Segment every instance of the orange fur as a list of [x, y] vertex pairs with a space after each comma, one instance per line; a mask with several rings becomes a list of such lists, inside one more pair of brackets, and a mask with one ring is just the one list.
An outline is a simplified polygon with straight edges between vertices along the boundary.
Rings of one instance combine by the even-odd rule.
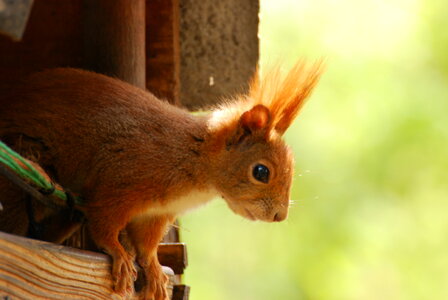
[[237, 122], [239, 118], [244, 112], [257, 105], [262, 105], [268, 108], [272, 117], [271, 125], [279, 134], [283, 134], [297, 115], [319, 80], [323, 70], [323, 62], [319, 61], [310, 66], [303, 61], [299, 61], [291, 68], [287, 74], [283, 73], [279, 66], [269, 69], [263, 74], [257, 70], [251, 81], [248, 95], [242, 95], [228, 101], [217, 107], [214, 113], [219, 124], [214, 126], [219, 126], [233, 124]]
[[[59, 183], [85, 199], [85, 204], [78, 207], [85, 214], [92, 239], [113, 258], [113, 273], [116, 292], [125, 293], [131, 290], [135, 273], [131, 257], [118, 240], [119, 232], [126, 230], [137, 255], [136, 261], [145, 269], [147, 284], [141, 295], [143, 299], [166, 299], [165, 282], [156, 254], [157, 245], [162, 237], [166, 227], [176, 216], [209, 201], [215, 196], [222, 196], [234, 212], [249, 219], [272, 222], [284, 220], [287, 216], [293, 167], [293, 156], [281, 137], [296, 115], [316, 83], [321, 71], [319, 63], [308, 70], [299, 62], [283, 80], [277, 71], [267, 74], [262, 81], [254, 80], [249, 95], [241, 96], [232, 103], [224, 105], [205, 116], [194, 116], [179, 108], [159, 100], [149, 93], [118, 80], [90, 72], [72, 69], [55, 69], [36, 74], [14, 88], [0, 91], [0, 138], [21, 153], [40, 165]], [[15, 227], [11, 222], [26, 222], [24, 214], [16, 218], [0, 218], [0, 230]], [[262, 183], [254, 174], [260, 164], [269, 170], [269, 179]], [[18, 195], [14, 188], [1, 182], [11, 192], [3, 194], [10, 196]], [[41, 219], [50, 218], [52, 224], [60, 219], [42, 213]], [[8, 207], [11, 200], [0, 195], [0, 201]]]

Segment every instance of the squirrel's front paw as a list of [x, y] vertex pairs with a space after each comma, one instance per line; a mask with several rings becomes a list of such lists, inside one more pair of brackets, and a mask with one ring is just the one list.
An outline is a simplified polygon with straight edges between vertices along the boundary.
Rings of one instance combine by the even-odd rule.
[[169, 300], [168, 293], [166, 287], [169, 277], [165, 274], [164, 274], [160, 265], [158, 262], [153, 260], [151, 263], [147, 264], [139, 262], [144, 271], [145, 277], [145, 285], [140, 293], [140, 300]]
[[114, 290], [118, 293], [123, 295], [127, 294], [131, 295], [134, 290], [134, 281], [136, 280], [137, 274], [133, 261], [132, 257], [129, 255], [120, 255], [113, 258], [113, 263], [112, 274], [114, 282]]

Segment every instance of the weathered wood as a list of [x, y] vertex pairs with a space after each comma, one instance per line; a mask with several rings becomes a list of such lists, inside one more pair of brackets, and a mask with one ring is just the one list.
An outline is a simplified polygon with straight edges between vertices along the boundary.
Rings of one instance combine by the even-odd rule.
[[157, 96], [165, 99], [174, 104], [179, 104], [180, 76], [179, 24], [179, 0], [146, 0], [146, 38], [147, 42], [146, 55], [146, 88]]
[[33, 0], [18, 0], [10, 1], [0, 0], [0, 33], [3, 33], [9, 36], [15, 40], [19, 40], [22, 38], [33, 2]]
[[[110, 259], [107, 255], [80, 250], [58, 245], [24, 238], [0, 232], [0, 298], [8, 296], [13, 299], [125, 299], [112, 292], [112, 279], [110, 274], [111, 264]], [[168, 268], [163, 271], [172, 278], [174, 273]], [[172, 282], [169, 287], [169, 293], [172, 294]], [[133, 300], [136, 296], [128, 298]]]
[[119, 78], [132, 84], [145, 89], [145, 0], [83, 0], [83, 7], [84, 49], [84, 65], [87, 69]]
[[188, 263], [186, 245], [183, 243], [161, 243], [158, 248], [158, 257], [161, 264], [169, 267], [173, 270], [175, 274], [183, 274], [184, 269], [187, 267]]

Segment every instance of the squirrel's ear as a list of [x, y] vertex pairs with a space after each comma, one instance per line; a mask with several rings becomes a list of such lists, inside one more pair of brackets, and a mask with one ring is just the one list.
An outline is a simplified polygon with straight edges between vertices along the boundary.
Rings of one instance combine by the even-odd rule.
[[227, 141], [227, 150], [231, 146], [240, 144], [243, 140], [249, 136], [269, 129], [271, 120], [270, 111], [266, 106], [262, 105], [257, 105], [242, 114], [238, 122], [237, 126], [233, 132], [231, 136]]
[[240, 126], [247, 131], [252, 132], [267, 128], [270, 121], [270, 114], [269, 109], [265, 106], [260, 104], [253, 107], [253, 108], [248, 111], [244, 112], [240, 118]]

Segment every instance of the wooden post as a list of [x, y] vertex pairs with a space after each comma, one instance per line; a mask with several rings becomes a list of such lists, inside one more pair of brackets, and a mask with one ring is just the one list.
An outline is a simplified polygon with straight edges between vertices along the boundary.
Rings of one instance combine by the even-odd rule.
[[179, 0], [146, 0], [146, 33], [147, 43], [146, 56], [147, 60], [146, 71], [146, 85], [148, 89], [158, 97], [168, 100], [170, 103], [180, 105], [179, 97], [180, 87], [180, 43], [179, 32], [180, 34]]
[[83, 0], [84, 56], [85, 68], [114, 77], [121, 79], [139, 87], [145, 88], [145, 0]]

